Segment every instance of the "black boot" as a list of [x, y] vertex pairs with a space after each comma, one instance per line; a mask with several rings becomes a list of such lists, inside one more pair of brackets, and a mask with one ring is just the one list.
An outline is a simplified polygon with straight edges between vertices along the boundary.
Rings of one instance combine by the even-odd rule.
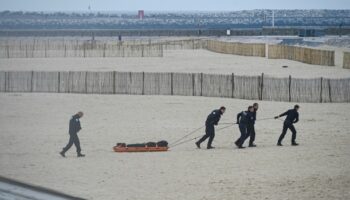
[[77, 156], [78, 157], [85, 157], [85, 154], [78, 153]]
[[210, 146], [208, 146], [207, 149], [214, 149], [216, 147]]
[[235, 144], [238, 148], [242, 145], [239, 144], [239, 140], [237, 140], [236, 142], [235, 140]]
[[198, 149], [202, 148], [200, 146], [200, 144], [201, 143], [197, 142], [195, 143]]
[[278, 141], [277, 146], [283, 146], [281, 142], [279, 142]]
[[293, 143], [290, 145], [294, 146], [298, 146], [299, 144], [295, 142], [291, 142]]
[[250, 146], [248, 147], [256, 147], [258, 146], [253, 143], [252, 143], [248, 145]]
[[62, 150], [59, 154], [63, 157], [65, 157], [65, 152], [63, 151]]

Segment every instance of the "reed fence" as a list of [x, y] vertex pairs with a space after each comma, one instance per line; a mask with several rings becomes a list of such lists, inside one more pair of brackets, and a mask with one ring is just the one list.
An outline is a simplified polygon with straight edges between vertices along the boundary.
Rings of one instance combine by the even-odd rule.
[[163, 50], [195, 49], [204, 49], [208, 46], [206, 40], [197, 39], [177, 40], [128, 40], [124, 41], [108, 40], [87, 40], [79, 39], [81, 40], [65, 39], [20, 39], [14, 40], [8, 39], [10, 40], [0, 40], [0, 58], [39, 58], [62, 57], [163, 57]]
[[265, 50], [265, 44], [261, 43], [239, 43], [225, 42], [213, 40], [208, 40], [207, 43], [207, 50], [219, 53], [231, 54], [245, 56], [249, 56], [266, 57]]
[[317, 65], [330, 66], [334, 66], [335, 52], [333, 51], [321, 50], [301, 47], [282, 45], [268, 45], [268, 58], [271, 59], [285, 59], [297, 61], [309, 64]]
[[344, 52], [343, 57], [343, 68], [348, 69], [350, 69], [350, 52]]
[[114, 71], [108, 72], [76, 71], [53, 72], [43, 71], [0, 71], [0, 92], [35, 92], [58, 93], [110, 94], [160, 95], [204, 96], [211, 97], [237, 98], [255, 100], [283, 101], [292, 102], [350, 102], [350, 78], [340, 79], [315, 78], [311, 79], [304, 79], [288, 77], [286, 78], [279, 78], [264, 76], [240, 76], [233, 74], [226, 74], [180, 73], [155, 73], [133, 72], [118, 72]]

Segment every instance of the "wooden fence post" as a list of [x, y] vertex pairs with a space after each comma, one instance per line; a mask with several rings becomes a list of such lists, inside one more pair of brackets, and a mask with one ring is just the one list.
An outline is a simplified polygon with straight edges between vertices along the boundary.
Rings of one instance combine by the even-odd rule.
[[103, 53], [103, 57], [106, 57], [105, 53], [106, 51], [106, 43], [104, 43]]
[[8, 75], [9, 77], [8, 73], [10, 72], [5, 72], [5, 92], [8, 92], [8, 83], [9, 85], [8, 80]]
[[196, 74], [192, 73], [192, 90], [193, 88], [192, 92], [192, 96], [195, 96], [195, 75]]
[[142, 79], [142, 95], [146, 94], [145, 93], [145, 72], [142, 72], [142, 76], [143, 74]]
[[69, 71], [68, 74], [68, 93], [71, 93], [71, 89], [70, 84], [72, 82], [71, 79], [71, 71]]
[[261, 92], [260, 90], [261, 93], [260, 100], [263, 100], [263, 94], [264, 80], [264, 73], [262, 73], [261, 78]]
[[7, 58], [10, 58], [9, 47], [9, 45], [6, 46], [7, 50]]
[[328, 78], [328, 83], [329, 93], [329, 97], [331, 103], [332, 101], [331, 88], [330, 78], [329, 80]]
[[234, 85], [235, 87], [234, 82], [234, 73], [232, 73], [231, 78], [231, 82], [232, 86], [231, 93], [232, 91], [231, 97], [234, 98]]
[[144, 45], [141, 45], [141, 57], [144, 57]]
[[173, 95], [173, 71], [171, 74], [171, 95]]
[[87, 82], [88, 82], [87, 78], [88, 74], [88, 71], [86, 71], [85, 74], [85, 94], [89, 93], [88, 92], [88, 86]]
[[87, 45], [83, 44], [83, 53], [84, 59], [86, 56], [86, 46]]
[[320, 103], [324, 102], [323, 101], [322, 97], [323, 89], [323, 77], [321, 77], [320, 82], [321, 80], [320, 87], [321, 85], [320, 92]]
[[61, 77], [60, 76], [60, 72], [58, 72], [58, 86], [57, 90], [59, 94], [61, 92], [60, 89], [60, 84], [61, 80], [60, 82]]
[[201, 86], [200, 95], [203, 96], [203, 73], [201, 73]]
[[292, 80], [291, 75], [289, 75], [289, 102], [291, 102], [291, 82]]
[[46, 45], [44, 46], [45, 58], [47, 58], [47, 49]]
[[116, 94], [116, 71], [113, 71], [113, 94]]
[[33, 78], [34, 74], [34, 71], [31, 71], [31, 90], [30, 91], [32, 94], [33, 90], [33, 86], [34, 82]]
[[128, 81], [127, 79], [126, 90], [126, 92], [124, 93], [128, 94], [132, 94], [131, 89], [131, 85], [129, 83], [132, 83], [133, 80], [132, 79], [133, 72], [129, 72], [129, 82]]

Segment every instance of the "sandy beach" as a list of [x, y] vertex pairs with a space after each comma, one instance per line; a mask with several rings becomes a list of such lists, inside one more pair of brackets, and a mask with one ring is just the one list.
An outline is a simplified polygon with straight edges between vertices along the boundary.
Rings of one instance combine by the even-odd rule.
[[[53, 189], [76, 196], [88, 199], [111, 199], [179, 200], [239, 199], [254, 200], [258, 199], [275, 200], [286, 199], [343, 200], [350, 199], [350, 113], [350, 104], [342, 103], [301, 103], [300, 122], [296, 124], [298, 147], [290, 146], [291, 132], [287, 132], [283, 147], [276, 146], [277, 140], [281, 132], [283, 122], [271, 118], [293, 107], [296, 103], [259, 101], [260, 107], [256, 124], [256, 148], [237, 149], [232, 142], [240, 136], [237, 125], [227, 127], [227, 123], [235, 122], [237, 113], [245, 109], [255, 101], [237, 99], [175, 96], [100, 95], [37, 93], [0, 93], [0, 175], [28, 183]], [[311, 65], [289, 60], [272, 60], [264, 58], [219, 54], [205, 50], [173, 50], [164, 52], [164, 58], [61, 58], [0, 59], [0, 71], [7, 71], [109, 71], [152, 72], [183, 72], [249, 75], [262, 75], [280, 77], [312, 78], [316, 77], [339, 78], [350, 78], [350, 70], [342, 69], [342, 57], [336, 56], [335, 67]], [[196, 149], [194, 140], [172, 148], [173, 142], [203, 125], [208, 114], [223, 105], [227, 107], [227, 111], [222, 118], [217, 129], [226, 128], [216, 132], [214, 143], [215, 150]], [[83, 128], [79, 135], [85, 158], [77, 158], [74, 145], [67, 154], [67, 158], [63, 158], [58, 154], [68, 141], [68, 122], [71, 116], [81, 110], [86, 114], [81, 120]], [[112, 147], [118, 142], [137, 143], [166, 140], [170, 143], [170, 151], [158, 153], [114, 153]], [[337, 55], [348, 48], [323, 46], [319, 48], [335, 50]], [[188, 137], [190, 139], [204, 135], [203, 129]], [[253, 41], [261, 41], [265, 39], [256, 37]], [[285, 64], [289, 68], [282, 68]]]
[[[338, 78], [350, 77], [350, 70], [343, 69], [341, 65], [331, 66], [322, 66], [306, 64], [295, 61], [280, 59], [270, 59], [264, 58], [221, 54], [203, 50], [176, 50], [174, 51], [165, 51], [164, 57], [146, 58], [36, 58], [24, 59], [20, 58], [0, 59], [0, 70], [6, 71], [11, 70], [22, 70], [29, 71], [33, 70], [40, 71], [106, 71], [149, 72], [180, 72], [203, 73], [228, 74], [234, 73], [238, 75], [261, 75], [262, 72], [266, 75], [276, 77], [287, 77], [290, 75], [294, 77], [303, 78], [317, 77]], [[282, 68], [286, 65], [289, 68]]]
[[[58, 94], [0, 93], [0, 125], [1, 129], [0, 140], [0, 175], [55, 189], [73, 195], [90, 199], [254, 199], [350, 199], [350, 175], [350, 127], [349, 123], [350, 115], [346, 111], [350, 109], [350, 104], [301, 104], [300, 121], [296, 126], [298, 133], [297, 140], [301, 145], [297, 147], [290, 146], [290, 131], [286, 136], [283, 147], [277, 147], [276, 143], [282, 127], [282, 120], [269, 120], [257, 121], [256, 126], [257, 137], [256, 142], [259, 147], [240, 150], [233, 147], [233, 142], [239, 135], [236, 125], [217, 132], [214, 142], [215, 150], [196, 149], [193, 141], [175, 147], [164, 153], [114, 153], [111, 148], [118, 142], [134, 143], [166, 139], [170, 144], [191, 131], [202, 126], [208, 113], [213, 109], [223, 105], [228, 108], [220, 122], [225, 123], [235, 121], [235, 115], [254, 102], [245, 100], [218, 98], [166, 96], [83, 95], [69, 94]], [[81, 120], [83, 129], [79, 134], [85, 158], [76, 158], [74, 146], [67, 154], [67, 158], [62, 158], [58, 153], [68, 140], [68, 120], [77, 110], [83, 110], [86, 114]], [[292, 107], [295, 103], [269, 102], [262, 101], [257, 119], [270, 118]], [[200, 131], [192, 136], [201, 136], [204, 131]], [[217, 128], [226, 126], [221, 124]]]

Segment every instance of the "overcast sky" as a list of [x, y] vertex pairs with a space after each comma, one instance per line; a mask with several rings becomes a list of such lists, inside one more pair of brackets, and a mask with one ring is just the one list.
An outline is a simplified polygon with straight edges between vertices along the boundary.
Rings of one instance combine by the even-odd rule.
[[147, 11], [221, 11], [219, 10], [228, 11], [241, 10], [264, 9], [350, 9], [350, 0], [0, 0], [0, 10], [45, 11], [88, 11], [89, 4], [92, 11], [133, 11], [142, 9]]

